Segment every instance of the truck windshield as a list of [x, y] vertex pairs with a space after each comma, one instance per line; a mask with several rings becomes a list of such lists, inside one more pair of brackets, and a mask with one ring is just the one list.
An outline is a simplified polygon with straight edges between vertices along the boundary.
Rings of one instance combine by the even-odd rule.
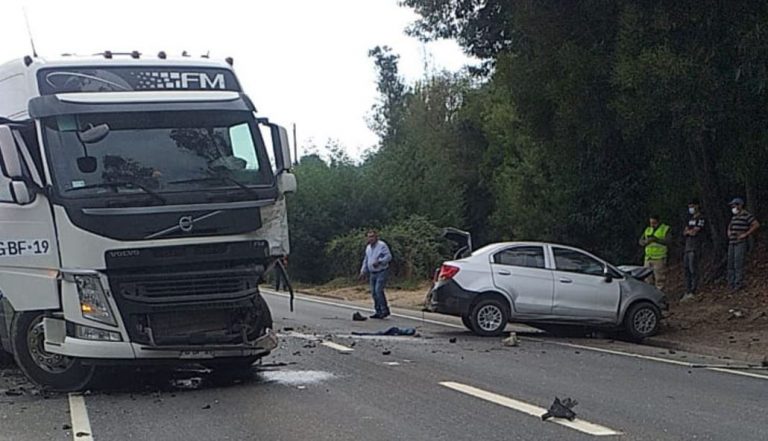
[[[173, 112], [138, 112], [95, 114], [63, 115], [46, 118], [43, 123], [55, 184], [61, 197], [78, 197], [120, 193], [152, 194], [182, 192], [193, 190], [233, 190], [252, 193], [251, 187], [270, 186], [273, 181], [269, 158], [251, 112], [229, 111], [177, 111]], [[106, 136], [97, 140], [89, 140], [81, 135], [88, 128], [108, 126]]]

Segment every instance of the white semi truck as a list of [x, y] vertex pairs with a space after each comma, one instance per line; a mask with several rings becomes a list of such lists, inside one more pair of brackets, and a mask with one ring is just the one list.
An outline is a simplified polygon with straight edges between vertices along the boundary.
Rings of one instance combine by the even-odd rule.
[[100, 364], [149, 363], [190, 360], [216, 367], [247, 366], [276, 347], [271, 314], [257, 287], [263, 276], [289, 249], [285, 194], [296, 190], [286, 129], [257, 116], [252, 102], [243, 92], [228, 60], [219, 62], [207, 59], [155, 57], [107, 52], [91, 57], [63, 57], [54, 61], [29, 56], [0, 66], [0, 351], [11, 354], [25, 374], [37, 383], [58, 391], [84, 388]]

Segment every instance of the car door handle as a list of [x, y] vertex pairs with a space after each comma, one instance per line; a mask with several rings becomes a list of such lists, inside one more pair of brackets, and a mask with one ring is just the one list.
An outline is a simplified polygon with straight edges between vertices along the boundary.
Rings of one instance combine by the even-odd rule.
[[506, 270], [500, 270], [499, 269], [498, 274], [503, 275], [511, 275], [511, 272]]
[[559, 280], [560, 282], [565, 284], [569, 284], [573, 282], [571, 279], [564, 278], [560, 278]]

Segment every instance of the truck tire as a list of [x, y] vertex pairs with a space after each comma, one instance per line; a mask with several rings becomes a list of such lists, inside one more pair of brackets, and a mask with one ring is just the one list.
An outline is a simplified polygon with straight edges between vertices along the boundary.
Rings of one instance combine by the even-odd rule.
[[654, 305], [648, 302], [640, 302], [632, 305], [627, 311], [624, 320], [624, 327], [630, 338], [635, 341], [641, 341], [646, 338], [655, 335], [658, 331], [660, 324], [661, 314], [658, 308]]
[[497, 298], [491, 296], [482, 298], [472, 307], [469, 315], [469, 319], [474, 333], [480, 336], [498, 336], [503, 333], [509, 320], [509, 313], [502, 301]]
[[43, 318], [46, 316], [44, 311], [19, 312], [14, 316], [11, 326], [11, 342], [14, 355], [17, 365], [28, 378], [45, 389], [64, 392], [81, 390], [92, 380], [96, 368], [91, 365], [85, 365], [77, 359], [47, 352], [44, 348]]

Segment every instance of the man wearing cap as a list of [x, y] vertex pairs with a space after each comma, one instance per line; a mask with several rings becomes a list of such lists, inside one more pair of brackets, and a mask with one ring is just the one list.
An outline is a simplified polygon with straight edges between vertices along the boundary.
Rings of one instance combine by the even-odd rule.
[[698, 271], [701, 254], [703, 231], [705, 224], [705, 219], [700, 210], [700, 204], [698, 200], [694, 198], [689, 201], [688, 208], [689, 217], [683, 232], [685, 243], [683, 263], [686, 286], [686, 294], [681, 298], [681, 302], [685, 302], [694, 298], [698, 285]]
[[758, 229], [760, 225], [756, 218], [750, 213], [744, 209], [744, 199], [736, 197], [729, 204], [733, 215], [728, 227], [727, 233], [729, 239], [727, 277], [728, 287], [735, 291], [742, 289], [744, 282], [744, 267], [747, 248], [747, 239]]
[[652, 215], [649, 219], [649, 225], [645, 230], [638, 243], [644, 247], [645, 255], [644, 262], [645, 266], [653, 269], [653, 274], [650, 278], [649, 282], [655, 285], [659, 290], [663, 291], [665, 286], [666, 276], [666, 267], [668, 252], [668, 240], [670, 228], [669, 226], [660, 222], [660, 216], [656, 215]]

